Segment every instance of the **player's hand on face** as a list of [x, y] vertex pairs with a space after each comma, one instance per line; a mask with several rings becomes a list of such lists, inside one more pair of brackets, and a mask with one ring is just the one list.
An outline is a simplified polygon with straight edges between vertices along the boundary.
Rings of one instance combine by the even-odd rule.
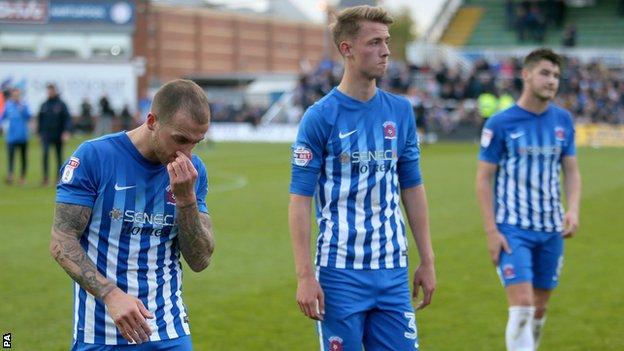
[[317, 320], [323, 320], [324, 312], [324, 294], [318, 281], [313, 277], [308, 277], [306, 278], [302, 278], [298, 280], [297, 293], [297, 302], [302, 312], [308, 317]]
[[579, 219], [577, 214], [569, 211], [565, 214], [564, 219], [564, 230], [562, 234], [564, 238], [570, 238], [574, 236], [578, 228], [579, 224]]
[[488, 248], [489, 254], [490, 252], [491, 259], [494, 265], [498, 265], [501, 250], [504, 250], [507, 254], [511, 254], [512, 251], [506, 239], [498, 230], [496, 230], [487, 233]]
[[436, 287], [436, 281], [435, 270], [433, 265], [421, 265], [417, 269], [414, 274], [413, 298], [415, 301], [418, 297], [420, 288], [422, 288], [423, 292], [423, 300], [418, 302], [416, 306], [417, 310], [423, 309], [431, 303], [432, 297]]
[[104, 301], [108, 309], [110, 315], [121, 334], [128, 342], [140, 344], [149, 340], [149, 336], [152, 332], [145, 318], [154, 318], [153, 314], [147, 310], [141, 301], [137, 298], [124, 293], [121, 289], [116, 288], [105, 296]]
[[178, 204], [184, 204], [196, 201], [195, 196], [195, 181], [198, 177], [198, 173], [189, 157], [180, 151], [177, 151], [175, 160], [166, 165], [169, 176], [171, 188]]

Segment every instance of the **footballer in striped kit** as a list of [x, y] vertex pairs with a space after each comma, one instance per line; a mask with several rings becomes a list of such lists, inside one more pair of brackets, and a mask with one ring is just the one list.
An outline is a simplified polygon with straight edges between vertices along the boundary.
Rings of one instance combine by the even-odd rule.
[[[435, 275], [429, 230], [426, 198], [420, 170], [420, 154], [413, 111], [408, 100], [377, 88], [375, 83], [385, 72], [387, 66], [390, 17], [383, 9], [359, 5], [342, 11], [333, 27], [334, 40], [345, 61], [345, 72], [340, 84], [306, 111], [301, 122], [297, 138], [293, 146], [289, 217], [298, 280], [297, 301], [302, 312], [317, 322], [321, 350], [377, 350], [412, 351], [420, 348], [412, 299], [421, 288], [425, 294], [420, 308], [429, 304], [435, 287]], [[407, 256], [408, 232], [401, 210], [401, 201], [405, 206], [409, 224], [418, 248], [421, 262], [414, 275], [414, 292], [410, 293]], [[310, 256], [310, 240], [311, 204], [314, 197], [318, 227], [315, 267]]]
[[[551, 103], [557, 91], [560, 79], [561, 58], [550, 49], [538, 49], [529, 54], [525, 59], [522, 72], [524, 87], [518, 103], [488, 119], [482, 132], [477, 175], [477, 193], [482, 211], [490, 254], [505, 288], [509, 304], [509, 315], [505, 336], [508, 351], [534, 351], [538, 347], [545, 319], [546, 306], [552, 291], [558, 284], [563, 261], [563, 239], [575, 235], [579, 222], [580, 178], [576, 157], [573, 122], [569, 112]], [[563, 207], [560, 189], [560, 176], [562, 168], [567, 202], [567, 212]]]
[[198, 272], [208, 267], [214, 247], [210, 218], [205, 201], [208, 189], [206, 168], [200, 158], [191, 154], [193, 148], [203, 139], [209, 124], [209, 107], [204, 92], [195, 83], [185, 80], [176, 80], [165, 85], [156, 93], [151, 111], [143, 125], [128, 132], [121, 132], [88, 141], [79, 146], [65, 166], [57, 188], [56, 209], [50, 248], [51, 254], [74, 281], [74, 317], [73, 350], [114, 350], [118, 345], [143, 344], [136, 350], [192, 350], [187, 311], [182, 299], [182, 256], [191, 269]]

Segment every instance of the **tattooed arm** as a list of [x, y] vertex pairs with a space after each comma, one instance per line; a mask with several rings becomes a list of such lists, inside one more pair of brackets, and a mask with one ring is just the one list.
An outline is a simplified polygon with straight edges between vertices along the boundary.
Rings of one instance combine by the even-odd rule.
[[125, 293], [114, 284], [97, 271], [95, 264], [88, 258], [86, 252], [80, 245], [79, 240], [89, 220], [92, 209], [84, 206], [57, 203], [51, 235], [50, 252], [52, 256], [74, 281], [96, 298], [101, 300], [107, 305], [109, 313], [123, 337], [130, 342], [140, 343], [148, 340], [151, 331], [144, 318], [153, 318], [152, 314], [146, 309], [140, 300]]
[[214, 250], [214, 239], [212, 233], [212, 227], [210, 215], [198, 211], [197, 202], [190, 202], [192, 203], [178, 205], [176, 213], [178, 228], [178, 239], [180, 246], [180, 250], [189, 266], [194, 272], [199, 272], [206, 268], [209, 264]]
[[89, 220], [91, 213], [91, 208], [82, 206], [57, 203], [51, 235], [50, 252], [52, 256], [74, 281], [98, 299], [102, 299], [115, 288], [115, 285], [109, 281], [98, 272], [94, 264], [87, 256], [85, 251], [80, 245], [79, 240]]
[[186, 261], [191, 269], [196, 272], [202, 271], [209, 265], [214, 249], [214, 241], [210, 216], [207, 214], [199, 212], [195, 188], [195, 183], [198, 176], [198, 172], [190, 159], [183, 152], [177, 151], [175, 160], [167, 165], [167, 170], [169, 175], [171, 187], [176, 199], [176, 220], [178, 228], [178, 239], [180, 250]]

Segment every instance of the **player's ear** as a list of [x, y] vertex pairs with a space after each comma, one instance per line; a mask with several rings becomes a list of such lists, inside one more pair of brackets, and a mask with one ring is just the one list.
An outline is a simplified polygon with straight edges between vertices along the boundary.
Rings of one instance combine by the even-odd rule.
[[156, 116], [151, 112], [149, 112], [146, 119], [146, 124], [149, 130], [154, 131], [155, 129], [156, 120]]
[[530, 74], [530, 68], [526, 67], [525, 67], [521, 69], [521, 74], [523, 81], [526, 81], [528, 77]]
[[351, 50], [351, 46], [348, 42], [344, 41], [342, 41], [339, 46], [339, 50], [343, 57], [350, 57], [353, 55]]

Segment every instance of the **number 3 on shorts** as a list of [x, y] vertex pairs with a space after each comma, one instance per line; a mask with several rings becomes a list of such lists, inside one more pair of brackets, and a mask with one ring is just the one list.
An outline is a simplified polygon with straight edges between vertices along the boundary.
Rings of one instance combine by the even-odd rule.
[[[409, 339], [416, 340], [418, 335], [417, 332], [415, 314], [411, 312], [405, 312], [404, 315], [408, 320], [408, 325], [409, 329], [413, 332], [406, 332], [405, 331], [404, 336]], [[418, 343], [417, 340], [414, 346], [418, 349]]]

